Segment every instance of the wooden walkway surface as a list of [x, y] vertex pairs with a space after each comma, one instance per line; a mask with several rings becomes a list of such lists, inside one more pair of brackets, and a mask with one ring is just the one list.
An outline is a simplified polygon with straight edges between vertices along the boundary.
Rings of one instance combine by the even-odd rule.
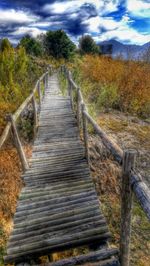
[[5, 263], [12, 262], [21, 262], [33, 258], [74, 247], [97, 243], [101, 244], [106, 242], [110, 236], [105, 220], [100, 210], [99, 201], [97, 197], [85, 156], [85, 152], [80, 139], [75, 116], [71, 108], [70, 99], [61, 95], [58, 81], [57, 74], [53, 74], [49, 79], [48, 87], [46, 88], [45, 95], [42, 101], [37, 135], [34, 144], [30, 168], [22, 176], [25, 182], [25, 186], [22, 190], [18, 202], [16, 213], [14, 217], [14, 227], [8, 243], [7, 252], [5, 259]]

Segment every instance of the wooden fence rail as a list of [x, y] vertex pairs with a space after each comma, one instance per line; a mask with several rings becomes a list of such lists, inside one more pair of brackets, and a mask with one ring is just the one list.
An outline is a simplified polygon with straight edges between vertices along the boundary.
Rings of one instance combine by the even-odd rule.
[[18, 119], [22, 113], [29, 104], [30, 103], [32, 103], [33, 107], [34, 119], [34, 133], [35, 135], [38, 124], [37, 107], [37, 106], [35, 98], [35, 94], [37, 91], [39, 100], [39, 106], [41, 105], [42, 97], [41, 87], [41, 83], [43, 83], [44, 87], [44, 89], [46, 88], [48, 80], [48, 75], [52, 73], [52, 66], [49, 66], [49, 68], [47, 72], [42, 75], [36, 83], [36, 84], [32, 92], [25, 100], [12, 116], [10, 113], [9, 117], [7, 114], [7, 118], [8, 122], [0, 138], [0, 150], [4, 144], [9, 136], [10, 130], [12, 130], [13, 136], [15, 140], [15, 145], [17, 149], [22, 166], [23, 171], [27, 169], [28, 169], [28, 165], [27, 160], [25, 156], [17, 130], [16, 123]]
[[[85, 146], [85, 155], [88, 161], [89, 161], [88, 141], [87, 122], [91, 124], [94, 129], [96, 133], [101, 139], [106, 148], [110, 151], [116, 161], [123, 167], [122, 188], [122, 206], [121, 219], [120, 252], [120, 256], [121, 266], [129, 266], [130, 239], [130, 235], [132, 202], [132, 193], [133, 191], [137, 199], [149, 220], [150, 220], [150, 190], [146, 184], [143, 180], [139, 173], [136, 172], [134, 168], [135, 156], [135, 152], [131, 151], [123, 151], [100, 127], [93, 119], [89, 114], [86, 108], [82, 94], [81, 90], [77, 85], [72, 78], [71, 72], [63, 65], [61, 68], [61, 73], [63, 73], [68, 81], [68, 84], [70, 84], [70, 88], [76, 92], [76, 96], [75, 99], [77, 99], [76, 105], [77, 117], [78, 126], [80, 126], [80, 122], [82, 119], [83, 129], [83, 134]], [[71, 97], [71, 103], [75, 100]], [[73, 91], [69, 93], [73, 96]]]

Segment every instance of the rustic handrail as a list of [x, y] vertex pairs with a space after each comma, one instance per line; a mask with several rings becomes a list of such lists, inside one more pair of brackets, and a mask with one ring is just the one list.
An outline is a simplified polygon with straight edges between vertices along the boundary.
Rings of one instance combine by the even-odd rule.
[[[133, 170], [130, 175], [130, 183], [132, 187], [132, 189], [135, 195], [141, 206], [150, 221], [150, 190], [146, 184], [143, 180], [139, 173], [134, 172]], [[88, 121], [93, 127], [95, 131], [101, 138], [103, 143], [109, 150], [113, 155], [115, 160], [121, 165], [122, 165], [123, 159], [123, 150], [109, 137], [107, 135], [94, 120], [89, 114], [87, 110], [83, 110], [84, 114]], [[72, 85], [72, 88], [76, 90], [79, 102], [78, 104], [80, 105], [84, 104], [84, 101], [83, 96], [81, 91], [73, 80], [72, 77], [71, 73], [64, 65], [62, 71], [63, 72], [68, 80]], [[77, 110], [77, 117], [79, 121], [79, 110]]]
[[[16, 111], [12, 116], [12, 117], [14, 121], [15, 122], [16, 122], [18, 118], [19, 118], [21, 114], [27, 106], [31, 101], [38, 88], [38, 84], [43, 81], [46, 76], [48, 75], [49, 71], [46, 71], [39, 79], [36, 83], [36, 84], [32, 92], [25, 100]], [[11, 127], [11, 123], [9, 122], [8, 122], [3, 131], [2, 135], [0, 137], [0, 149], [1, 149], [7, 139], [8, 138]], [[49, 66], [49, 70], [52, 71], [52, 66]]]

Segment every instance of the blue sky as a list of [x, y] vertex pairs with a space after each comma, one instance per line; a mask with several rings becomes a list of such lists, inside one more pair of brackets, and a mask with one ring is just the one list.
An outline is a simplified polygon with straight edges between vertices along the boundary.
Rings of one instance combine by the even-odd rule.
[[99, 42], [111, 39], [115, 39], [123, 43], [138, 44], [142, 45], [143, 44], [150, 41], [150, 0], [93, 0], [47, 0], [0, 0], [0, 38], [8, 37], [14, 44], [18, 42], [21, 37], [26, 34], [30, 34], [34, 37], [49, 30], [62, 29], [66, 31], [73, 41], [77, 42], [80, 36], [84, 34], [88, 34], [92, 35], [96, 42]]

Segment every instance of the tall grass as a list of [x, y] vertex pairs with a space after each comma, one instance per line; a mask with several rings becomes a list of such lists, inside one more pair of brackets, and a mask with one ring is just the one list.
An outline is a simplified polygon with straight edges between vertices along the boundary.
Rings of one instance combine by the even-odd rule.
[[107, 57], [99, 56], [86, 55], [83, 60], [79, 60], [74, 72], [76, 77], [81, 84], [84, 94], [87, 95], [89, 100], [96, 103], [98, 108], [104, 107], [105, 108], [113, 108], [143, 117], [148, 117], [150, 114], [150, 77], [149, 73], [150, 69], [150, 64], [142, 62], [115, 60]]
[[0, 127], [2, 128], [5, 124], [5, 117], [6, 113], [14, 112], [29, 94], [32, 89], [33, 89], [33, 85], [38, 76], [43, 72], [34, 61], [30, 57], [26, 55], [24, 48], [15, 49], [11, 47], [9, 47], [0, 53]]

